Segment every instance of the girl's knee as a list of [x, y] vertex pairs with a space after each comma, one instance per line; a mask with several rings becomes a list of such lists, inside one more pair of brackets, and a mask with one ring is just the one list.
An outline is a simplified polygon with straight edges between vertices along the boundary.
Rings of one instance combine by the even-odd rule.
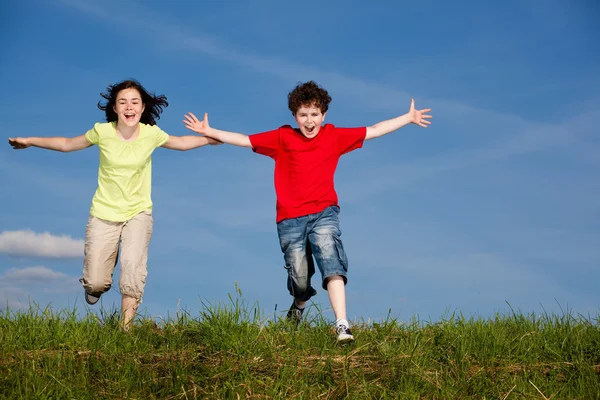
[[85, 291], [91, 294], [101, 294], [106, 292], [110, 289], [112, 282], [108, 282], [104, 279], [97, 277], [93, 277], [88, 279], [81, 279]]

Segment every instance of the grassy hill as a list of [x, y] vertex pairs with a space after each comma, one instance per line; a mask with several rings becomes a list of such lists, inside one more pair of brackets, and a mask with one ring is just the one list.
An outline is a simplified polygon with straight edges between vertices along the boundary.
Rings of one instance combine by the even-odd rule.
[[318, 313], [312, 312], [298, 329], [284, 321], [263, 319], [257, 305], [248, 306], [242, 298], [232, 299], [229, 305], [204, 306], [196, 317], [183, 312], [169, 321], [159, 322], [141, 317], [129, 333], [119, 329], [118, 311], [103, 311], [100, 317], [91, 314], [81, 319], [74, 310], [54, 311], [34, 307], [22, 312], [0, 311], [0, 399], [271, 399], [600, 399], [600, 329], [597, 318], [563, 315], [528, 316], [517, 313], [481, 319], [453, 315], [436, 323], [402, 322], [391, 318], [384, 322], [353, 326], [356, 342], [345, 346], [338, 345], [331, 327]]

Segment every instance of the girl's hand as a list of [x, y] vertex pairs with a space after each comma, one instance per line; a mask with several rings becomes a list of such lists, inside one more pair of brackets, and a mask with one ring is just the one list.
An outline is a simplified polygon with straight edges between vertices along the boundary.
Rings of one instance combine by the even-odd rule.
[[30, 145], [30, 144], [26, 138], [16, 137], [18, 138], [9, 138], [8, 140], [9, 144], [13, 147], [13, 149], [19, 150], [17, 149], [25, 149], [31, 146]]

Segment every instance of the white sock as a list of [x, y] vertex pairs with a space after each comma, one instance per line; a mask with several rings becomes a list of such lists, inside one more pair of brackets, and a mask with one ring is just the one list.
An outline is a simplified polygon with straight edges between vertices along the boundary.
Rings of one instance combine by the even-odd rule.
[[340, 327], [342, 325], [346, 327], [347, 328], [349, 328], [349, 324], [347, 320], [345, 319], [339, 319], [335, 321], [335, 324], [336, 328]]

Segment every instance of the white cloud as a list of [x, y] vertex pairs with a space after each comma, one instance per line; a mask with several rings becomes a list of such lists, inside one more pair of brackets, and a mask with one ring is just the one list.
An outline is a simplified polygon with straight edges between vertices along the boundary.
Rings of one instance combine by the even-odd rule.
[[34, 267], [16, 268], [12, 268], [5, 271], [4, 275], [0, 276], [0, 280], [4, 282], [9, 282], [30, 283], [45, 282], [67, 278], [68, 276], [62, 272], [58, 272], [42, 266], [32, 266]]
[[30, 267], [6, 269], [0, 277], [0, 307], [8, 306], [11, 309], [19, 310], [28, 308], [37, 302], [44, 303], [48, 302], [57, 295], [75, 293], [81, 290], [81, 285], [76, 277], [42, 266], [32, 266]]
[[0, 253], [17, 256], [45, 257], [58, 258], [74, 258], [83, 256], [84, 239], [74, 239], [67, 235], [54, 235], [48, 232], [40, 233], [36, 233], [30, 230], [21, 230], [19, 231], [4, 231], [0, 233]]

